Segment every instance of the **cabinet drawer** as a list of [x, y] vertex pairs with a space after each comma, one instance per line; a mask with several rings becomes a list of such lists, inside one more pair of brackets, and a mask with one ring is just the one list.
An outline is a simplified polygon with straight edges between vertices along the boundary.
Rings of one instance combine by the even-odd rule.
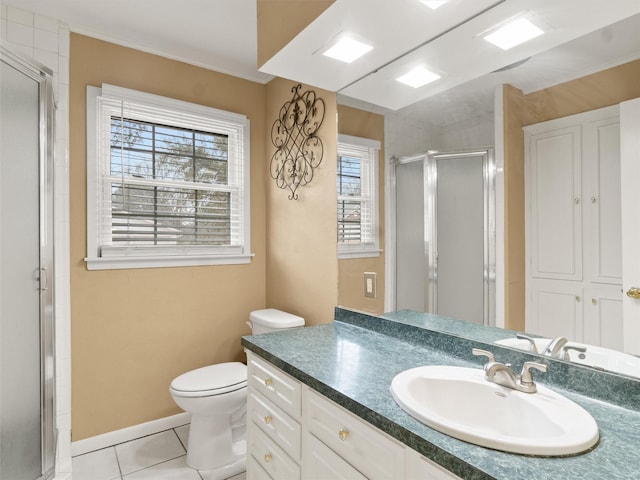
[[303, 450], [304, 462], [302, 472], [302, 478], [305, 480], [368, 480], [364, 476], [313, 435], [307, 432], [305, 433]]
[[404, 447], [380, 431], [331, 401], [309, 389], [305, 388], [304, 393], [304, 419], [305, 429], [310, 431], [319, 439], [364, 475], [371, 478], [392, 479], [404, 478]]
[[462, 480], [458, 476], [448, 471], [439, 465], [423, 456], [419, 453], [412, 449], [407, 447], [406, 450], [406, 479], [442, 480]]
[[252, 455], [248, 455], [247, 458], [246, 476], [246, 480], [273, 480], [269, 475]]
[[272, 365], [247, 351], [248, 363], [248, 384], [263, 395], [267, 399], [271, 401], [281, 408], [288, 414], [293, 416], [299, 419], [301, 412], [301, 384], [296, 380]]
[[249, 388], [248, 405], [247, 411], [249, 415], [249, 419], [259, 426], [262, 430], [285, 450], [296, 461], [300, 461], [300, 447], [301, 429], [300, 424], [281, 409], [270, 402], [252, 388]]
[[274, 479], [279, 480], [296, 480], [300, 478], [300, 468], [298, 464], [286, 454], [284, 450], [281, 448], [253, 422], [249, 421], [247, 432], [248, 436], [248, 451], [265, 471]]

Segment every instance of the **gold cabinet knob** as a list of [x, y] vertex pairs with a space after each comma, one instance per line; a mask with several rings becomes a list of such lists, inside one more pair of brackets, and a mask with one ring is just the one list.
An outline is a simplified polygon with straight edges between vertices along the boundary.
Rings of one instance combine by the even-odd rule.
[[635, 287], [631, 287], [626, 293], [627, 296], [633, 299], [640, 299], [640, 288]]
[[264, 417], [264, 421], [266, 424], [270, 424], [272, 421], [272, 417], [271, 415], [267, 415]]
[[264, 381], [264, 382], [267, 387], [272, 385], [272, 379], [270, 378], [266, 378]]
[[268, 463], [272, 461], [272, 455], [269, 453], [268, 453], [264, 455], [264, 461]]
[[340, 440], [344, 441], [347, 440], [348, 436], [349, 436], [349, 432], [347, 429], [343, 428], [339, 430], [338, 435], [340, 439]]

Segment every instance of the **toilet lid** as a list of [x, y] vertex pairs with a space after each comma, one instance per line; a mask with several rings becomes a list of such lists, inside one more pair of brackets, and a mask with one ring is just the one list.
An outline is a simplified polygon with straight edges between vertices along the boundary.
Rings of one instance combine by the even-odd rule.
[[217, 364], [193, 370], [176, 377], [171, 384], [171, 388], [176, 391], [189, 392], [199, 392], [210, 391], [214, 395], [236, 390], [245, 386], [247, 381], [247, 367], [242, 363], [236, 362], [225, 363]]

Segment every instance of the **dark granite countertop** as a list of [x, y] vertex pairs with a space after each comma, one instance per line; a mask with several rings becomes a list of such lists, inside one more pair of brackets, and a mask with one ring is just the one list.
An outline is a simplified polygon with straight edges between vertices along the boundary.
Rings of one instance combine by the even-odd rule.
[[[640, 411], [593, 398], [558, 386], [562, 376], [571, 375], [572, 371], [559, 373], [547, 383], [543, 375], [537, 375], [537, 381], [575, 401], [592, 414], [600, 429], [600, 442], [593, 450], [577, 456], [542, 458], [505, 453], [466, 443], [429, 428], [404, 412], [394, 401], [389, 390], [391, 381], [395, 375], [407, 369], [424, 365], [450, 365], [482, 368], [482, 359], [472, 358], [469, 347], [473, 342], [454, 335], [415, 329], [411, 324], [400, 329], [396, 321], [356, 313], [329, 324], [242, 338], [242, 345], [289, 374], [395, 438], [465, 479], [495, 479], [514, 480], [589, 479], [608, 480], [640, 478]], [[630, 403], [635, 404], [638, 388], [627, 380], [613, 378], [613, 382], [631, 396]], [[515, 358], [514, 364], [520, 364], [520, 354], [505, 350]], [[385, 329], [394, 330], [394, 336], [384, 333]], [[579, 377], [584, 370], [576, 369]]]

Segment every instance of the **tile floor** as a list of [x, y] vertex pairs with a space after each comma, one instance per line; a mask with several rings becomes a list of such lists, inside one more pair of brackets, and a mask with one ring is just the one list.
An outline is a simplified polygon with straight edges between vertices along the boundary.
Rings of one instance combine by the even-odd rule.
[[[186, 448], [189, 424], [176, 428], [92, 452], [72, 457], [73, 480], [209, 480], [213, 477], [205, 471], [197, 471], [187, 466], [186, 461]], [[245, 480], [245, 473], [232, 477], [232, 480]]]

